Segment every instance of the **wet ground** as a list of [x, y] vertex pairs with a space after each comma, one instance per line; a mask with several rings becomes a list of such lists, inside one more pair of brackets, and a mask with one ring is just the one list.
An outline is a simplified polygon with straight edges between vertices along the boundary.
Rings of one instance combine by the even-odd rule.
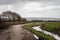
[[21, 27], [23, 26], [19, 25], [12, 25], [14, 26], [10, 26], [8, 29], [1, 32], [0, 33], [0, 40], [36, 40], [31, 32]]

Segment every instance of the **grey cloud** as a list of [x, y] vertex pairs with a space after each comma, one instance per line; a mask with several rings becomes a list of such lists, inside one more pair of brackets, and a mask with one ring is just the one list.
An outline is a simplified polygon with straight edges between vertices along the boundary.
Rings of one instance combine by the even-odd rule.
[[[25, 2], [38, 2], [43, 4], [41, 7], [45, 7], [45, 6], [48, 7], [48, 6], [57, 6], [58, 5], [60, 6], [60, 0], [0, 0], [0, 5], [5, 5], [5, 4], [14, 4], [13, 6], [14, 6], [13, 9], [15, 9], [16, 11], [19, 11], [19, 10], [22, 11], [21, 6], [23, 9]], [[56, 8], [50, 10], [44, 10], [44, 11], [34, 11], [32, 13], [29, 13], [29, 14], [27, 13], [27, 14], [25, 14], [26, 12], [21, 12], [22, 16], [25, 16], [26, 15], [29, 16], [29, 14], [30, 14], [30, 16], [33, 16], [36, 13], [36, 16], [38, 15], [40, 17], [40, 16], [48, 16], [49, 17], [49, 16], [55, 17], [56, 16], [56, 17], [60, 17], [60, 8], [58, 8], [56, 7]], [[15, 4], [15, 3], [19, 3], [19, 4]], [[23, 15], [24, 13], [25, 15]], [[27, 14], [28, 14], [28, 15]], [[33, 14], [33, 15], [32, 14]]]
[[60, 3], [60, 0], [21, 0], [24, 1], [36, 1], [47, 2], [55, 2]]
[[49, 3], [55, 4], [58, 5], [59, 4], [60, 6], [60, 0], [0, 0], [0, 5], [5, 4], [11, 4], [21, 2], [35, 2], [33, 1], [38, 2]]
[[17, 3], [21, 1], [22, 0], [0, 0], [0, 5], [9, 4]]
[[8, 4], [13, 3], [14, 0], [0, 0], [0, 5]]

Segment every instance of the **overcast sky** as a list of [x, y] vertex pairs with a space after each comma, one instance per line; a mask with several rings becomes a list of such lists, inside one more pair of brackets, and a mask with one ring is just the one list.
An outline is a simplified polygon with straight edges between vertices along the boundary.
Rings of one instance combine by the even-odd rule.
[[32, 17], [49, 17], [53, 18], [51, 17], [56, 18], [60, 18], [60, 0], [0, 0], [0, 15], [1, 13], [1, 12], [9, 10], [17, 12], [17, 13], [23, 17], [27, 17], [25, 18]]

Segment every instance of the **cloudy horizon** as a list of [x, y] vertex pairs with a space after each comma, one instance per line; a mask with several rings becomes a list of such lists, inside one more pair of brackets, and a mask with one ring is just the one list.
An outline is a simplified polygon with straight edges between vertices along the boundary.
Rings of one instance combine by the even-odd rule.
[[56, 18], [60, 18], [60, 0], [0, 0], [0, 15], [3, 11], [7, 11], [10, 10], [14, 12], [16, 12], [23, 17], [27, 18], [30, 17], [38, 17], [36, 18], [41, 17], [45, 17]]

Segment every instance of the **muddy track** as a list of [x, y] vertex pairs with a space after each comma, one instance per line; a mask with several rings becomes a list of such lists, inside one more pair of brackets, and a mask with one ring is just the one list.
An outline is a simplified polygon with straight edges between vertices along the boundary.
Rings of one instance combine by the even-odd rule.
[[21, 27], [23, 26], [20, 25], [13, 25], [12, 27], [11, 25], [9, 29], [4, 31], [0, 33], [0, 40], [36, 40], [31, 32]]

